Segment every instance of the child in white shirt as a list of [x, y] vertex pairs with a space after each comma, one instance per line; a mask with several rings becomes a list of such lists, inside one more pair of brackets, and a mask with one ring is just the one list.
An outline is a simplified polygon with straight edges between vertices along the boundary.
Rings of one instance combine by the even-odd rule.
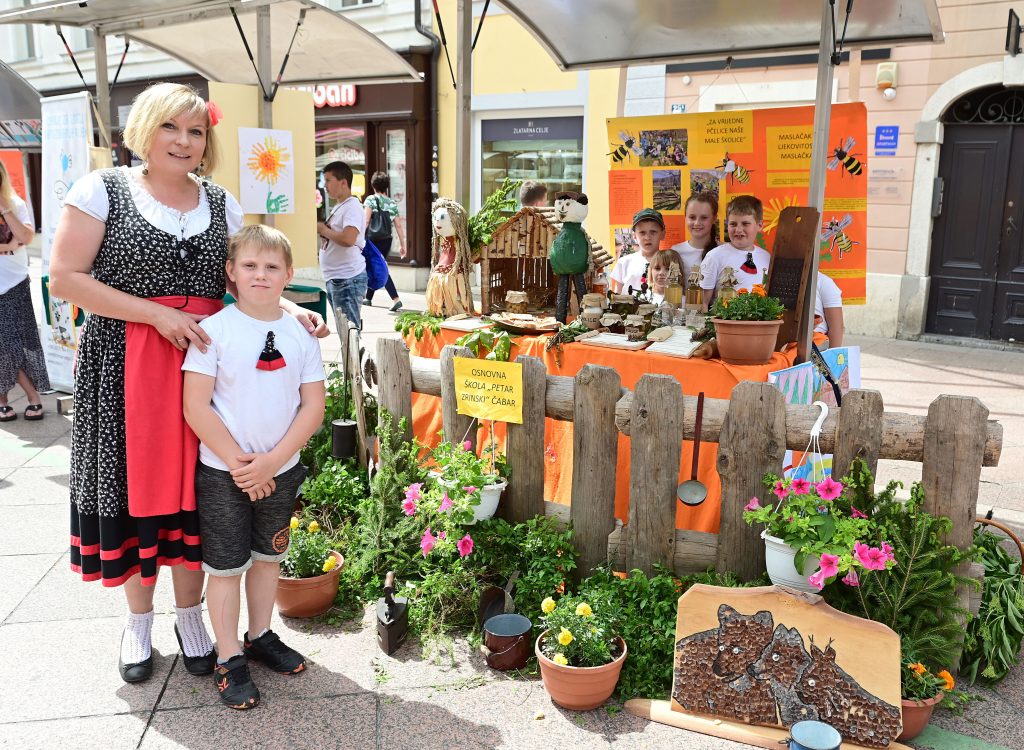
[[689, 240], [675, 245], [671, 248], [679, 255], [682, 262], [682, 274], [681, 281], [685, 286], [694, 268], [700, 266], [705, 254], [717, 245], [718, 200], [716, 194], [706, 191], [691, 194], [685, 205], [687, 228], [690, 236]]
[[731, 267], [738, 281], [737, 291], [744, 289], [750, 290], [754, 285], [764, 284], [771, 257], [769, 253], [756, 245], [757, 235], [763, 225], [763, 206], [761, 201], [752, 195], [740, 195], [730, 200], [727, 209], [727, 223], [729, 242], [717, 247], [706, 255], [701, 264], [704, 309], [708, 309], [715, 295], [723, 269]]
[[629, 293], [630, 287], [637, 291], [646, 280], [646, 273], [648, 264], [658, 250], [665, 235], [665, 224], [661, 213], [653, 208], [643, 208], [633, 216], [633, 232], [641, 251], [618, 258], [610, 278], [611, 287], [613, 292]]

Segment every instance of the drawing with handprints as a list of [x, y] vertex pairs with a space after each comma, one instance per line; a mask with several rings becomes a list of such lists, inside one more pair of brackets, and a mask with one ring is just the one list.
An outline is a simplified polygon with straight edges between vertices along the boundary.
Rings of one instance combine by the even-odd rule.
[[245, 213], [271, 214], [294, 213], [294, 174], [292, 134], [288, 131], [253, 128], [239, 128], [240, 168], [240, 201]]

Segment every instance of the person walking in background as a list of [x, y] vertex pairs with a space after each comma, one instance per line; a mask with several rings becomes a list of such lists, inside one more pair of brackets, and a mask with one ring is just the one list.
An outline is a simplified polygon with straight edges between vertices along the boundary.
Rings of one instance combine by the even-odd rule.
[[546, 185], [535, 181], [527, 180], [521, 185], [519, 196], [519, 201], [521, 206], [546, 207], [548, 202], [548, 191]]
[[[407, 257], [404, 235], [404, 230], [397, 203], [389, 196], [390, 186], [390, 178], [385, 172], [377, 171], [371, 177], [371, 186], [375, 193], [366, 198], [363, 204], [366, 230], [365, 235], [379, 250], [386, 260], [393, 245], [393, 237], [397, 235], [399, 246], [399, 257], [403, 259]], [[384, 286], [392, 301], [390, 311], [395, 312], [403, 307], [390, 273]], [[368, 288], [363, 305], [372, 306], [372, 299], [375, 291]]]
[[17, 414], [8, 402], [8, 396], [16, 381], [26, 393], [29, 403], [24, 412], [24, 419], [31, 421], [42, 420], [44, 415], [39, 391], [51, 389], [32, 304], [28, 267], [16, 253], [23, 246], [28, 244], [34, 236], [34, 228], [30, 225], [27, 205], [15, 194], [4, 164], [0, 161], [0, 423], [16, 420]]
[[324, 185], [329, 197], [337, 203], [325, 222], [317, 222], [317, 232], [323, 240], [320, 250], [320, 264], [332, 308], [336, 313], [340, 309], [352, 324], [361, 329], [360, 302], [366, 295], [368, 278], [365, 259], [363, 255], [365, 219], [362, 206], [351, 190], [353, 175], [351, 167], [344, 162], [336, 161], [326, 165], [323, 170]]

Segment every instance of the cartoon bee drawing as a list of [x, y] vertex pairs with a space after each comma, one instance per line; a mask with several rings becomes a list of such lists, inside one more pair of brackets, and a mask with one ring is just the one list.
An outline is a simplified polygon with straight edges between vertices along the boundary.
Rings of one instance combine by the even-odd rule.
[[831, 260], [831, 254], [837, 247], [839, 252], [839, 259], [841, 260], [845, 254], [853, 251], [853, 246], [861, 243], [851, 240], [844, 230], [852, 223], [853, 219], [851, 215], [847, 214], [841, 220], [837, 220], [834, 216], [822, 227], [823, 231], [822, 240], [826, 242], [831, 241], [827, 259]]
[[735, 183], [746, 184], [750, 182], [751, 171], [738, 164], [735, 160], [731, 159], [727, 151], [717, 171], [720, 180], [728, 177], [731, 183]]
[[619, 135], [621, 143], [617, 145], [615, 149], [607, 155], [612, 156], [614, 163], [620, 163], [624, 160], [631, 159], [631, 153], [639, 157], [641, 155], [641, 151], [636, 143], [636, 139], [626, 131], [620, 131]]
[[844, 170], [853, 176], [861, 175], [863, 167], [860, 161], [854, 157], [861, 155], [852, 153], [852, 149], [856, 143], [854, 137], [848, 137], [840, 148], [838, 145], [833, 151], [833, 155], [826, 166], [830, 170], [835, 170], [842, 164]]

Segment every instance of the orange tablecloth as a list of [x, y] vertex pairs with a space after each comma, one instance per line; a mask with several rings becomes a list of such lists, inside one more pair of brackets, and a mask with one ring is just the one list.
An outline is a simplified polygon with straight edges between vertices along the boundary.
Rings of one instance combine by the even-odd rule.
[[[696, 360], [572, 343], [562, 346], [561, 365], [556, 360], [555, 351], [543, 351], [549, 336], [514, 336], [510, 362], [521, 354], [541, 358], [549, 374], [573, 377], [586, 364], [605, 365], [620, 373], [622, 386], [633, 389], [644, 374], [664, 374], [676, 377], [686, 395], [695, 396], [702, 390], [707, 398], [728, 399], [734, 386], [745, 380], [765, 382], [769, 373], [792, 366], [795, 352], [784, 354], [776, 353], [770, 363], [757, 366], [735, 366], [716, 360]], [[547, 419], [545, 433], [545, 500], [569, 505], [571, 494], [573, 437], [572, 422]], [[708, 487], [708, 497], [701, 506], [690, 507], [677, 503], [676, 527], [718, 533], [721, 487], [716, 465], [717, 443], [701, 442], [698, 477]], [[438, 433], [442, 428], [440, 400], [436, 397], [413, 393], [414, 435], [431, 448], [438, 443]], [[628, 521], [630, 463], [630, 438], [619, 434], [615, 508], [616, 516], [624, 522]], [[436, 336], [427, 331], [419, 342], [411, 334], [405, 339], [412, 355], [438, 359], [442, 348], [455, 342], [463, 333], [442, 328]], [[688, 479], [692, 465], [692, 441], [684, 441], [681, 448], [680, 481]], [[495, 439], [500, 449], [504, 447], [505, 425], [495, 424]], [[483, 444], [486, 435], [481, 432], [478, 444]], [[451, 438], [462, 440], [462, 435]]]

